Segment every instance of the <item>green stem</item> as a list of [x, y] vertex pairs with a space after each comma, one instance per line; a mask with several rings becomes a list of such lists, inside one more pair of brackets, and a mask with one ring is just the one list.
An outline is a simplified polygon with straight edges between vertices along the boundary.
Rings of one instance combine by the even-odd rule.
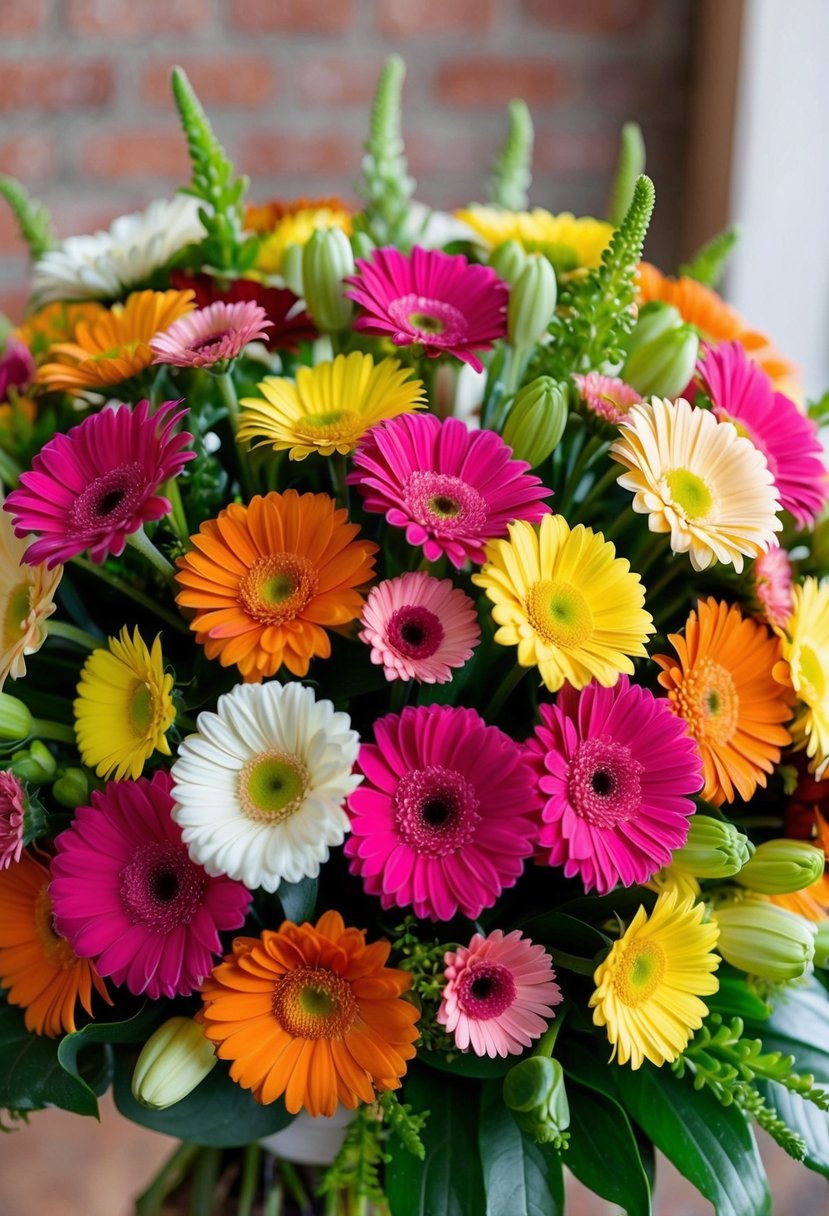
[[0, 480], [6, 487], [13, 488], [18, 485], [21, 470], [17, 463], [4, 451], [0, 448]]
[[127, 538], [127, 542], [138, 552], [144, 556], [157, 571], [162, 574], [167, 581], [172, 581], [175, 571], [172, 565], [157, 548], [147, 536], [143, 528], [130, 534]]
[[568, 1008], [566, 1004], [558, 1012], [556, 1017], [542, 1036], [532, 1054], [541, 1056], [552, 1057], [556, 1041], [566, 1016]]
[[280, 1179], [277, 1176], [273, 1181], [265, 1196], [262, 1212], [262, 1216], [281, 1216], [283, 1208], [284, 1190]]
[[508, 698], [526, 674], [529, 668], [523, 667], [516, 663], [504, 679], [492, 698], [484, 713], [484, 717], [488, 720], [494, 719]]
[[88, 632], [66, 622], [55, 620], [49, 620], [46, 626], [47, 636], [58, 638], [72, 642], [86, 650], [94, 650], [105, 644], [103, 638], [97, 638]]
[[226, 409], [232, 431], [235, 437], [239, 424], [239, 413], [238, 400], [231, 372], [225, 372], [213, 376], [216, 385], [222, 402]]
[[202, 1148], [196, 1159], [190, 1201], [190, 1216], [210, 1216], [215, 1207], [215, 1194], [221, 1160], [221, 1151], [216, 1148]]
[[111, 574], [103, 568], [82, 557], [76, 557], [71, 560], [81, 569], [93, 575], [114, 589], [128, 596], [145, 609], [155, 614], [163, 621], [180, 632], [189, 633], [188, 626], [181, 618], [163, 608], [152, 598], [131, 585], [119, 576]]
[[287, 1191], [298, 1205], [303, 1213], [312, 1211], [312, 1204], [298, 1171], [293, 1164], [285, 1160], [279, 1160], [278, 1168]]
[[32, 728], [32, 737], [73, 744], [75, 743], [75, 733], [73, 728], [64, 724], [45, 719], [33, 719]]
[[492, 429], [492, 421], [499, 411], [500, 404], [505, 394], [506, 386], [512, 375], [512, 364], [516, 353], [514, 348], [505, 343], [502, 349], [503, 357], [500, 363], [498, 378], [493, 381], [491, 388], [487, 385], [487, 392], [482, 411], [482, 429]]
[[580, 517], [587, 517], [595, 505], [597, 499], [604, 495], [607, 490], [613, 485], [620, 474], [620, 468], [614, 463], [613, 467], [609, 469], [593, 484], [583, 500], [575, 505], [579, 512]]
[[399, 714], [407, 703], [411, 685], [411, 681], [396, 679], [391, 692], [390, 705], [390, 712]]
[[177, 536], [183, 543], [189, 539], [189, 529], [178, 483], [177, 477], [171, 477], [161, 488], [161, 493], [170, 500], [172, 509], [169, 517]]
[[185, 1175], [191, 1163], [200, 1150], [198, 1146], [186, 1143], [179, 1145], [147, 1188], [136, 1201], [136, 1216], [160, 1216], [164, 1201]]
[[242, 1171], [237, 1209], [237, 1216], [252, 1216], [252, 1212], [258, 1179], [262, 1150], [258, 1143], [254, 1142], [245, 1146], [242, 1163]]
[[328, 459], [329, 463], [329, 469], [334, 497], [348, 509], [349, 505], [349, 487], [346, 481], [347, 469], [347, 455], [335, 451]]

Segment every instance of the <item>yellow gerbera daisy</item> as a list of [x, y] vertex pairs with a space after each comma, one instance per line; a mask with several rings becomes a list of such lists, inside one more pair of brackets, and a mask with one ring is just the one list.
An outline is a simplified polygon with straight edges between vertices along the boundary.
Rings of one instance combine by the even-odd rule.
[[637, 1070], [646, 1058], [659, 1067], [678, 1058], [709, 1011], [700, 997], [715, 993], [720, 983], [713, 974], [721, 960], [712, 951], [720, 934], [716, 923], [702, 923], [705, 907], [691, 896], [681, 898], [675, 890], [667, 890], [658, 897], [650, 917], [641, 906], [628, 928], [593, 974], [597, 987], [590, 1000], [595, 1025], [606, 1027], [614, 1058], [621, 1064], [629, 1063]]
[[743, 571], [743, 556], [757, 557], [769, 549], [782, 525], [775, 513], [781, 508], [778, 493], [764, 455], [729, 422], [719, 422], [710, 411], [695, 408], [682, 398], [673, 401], [656, 398], [632, 406], [621, 426], [621, 437], [611, 445], [610, 455], [629, 470], [618, 477], [618, 484], [634, 493], [633, 510], [648, 515], [650, 531], [670, 534], [673, 552], [688, 553], [694, 570], [704, 570], [717, 561], [733, 565], [737, 572]]
[[289, 245], [296, 245], [302, 247], [308, 242], [316, 229], [325, 228], [340, 228], [349, 236], [352, 230], [351, 215], [343, 209], [330, 206], [304, 208], [287, 214], [277, 221], [273, 231], [262, 237], [255, 265], [257, 270], [266, 274], [281, 274], [284, 254]]
[[136, 628], [131, 639], [126, 625], [118, 638], [109, 638], [108, 647], [94, 650], [83, 667], [74, 705], [76, 738], [83, 761], [105, 779], [137, 779], [155, 749], [168, 756], [171, 750], [164, 735], [176, 717], [172, 697], [173, 676], [165, 673], [159, 635], [155, 640], [150, 652]]
[[796, 744], [805, 749], [812, 769], [821, 780], [829, 764], [829, 581], [821, 583], [811, 577], [793, 588], [793, 609], [785, 627], [776, 631], [782, 639], [782, 654], [789, 665], [791, 681], [799, 703], [790, 729]]
[[614, 545], [581, 524], [572, 529], [560, 515], [546, 515], [537, 528], [522, 520], [509, 525], [509, 540], [495, 540], [486, 546], [487, 563], [472, 577], [494, 603], [492, 615], [499, 627], [494, 640], [503, 645], [517, 645], [520, 666], [537, 666], [547, 689], [557, 691], [566, 680], [578, 690], [594, 679], [604, 686], [614, 686], [620, 673], [633, 674], [633, 665], [627, 656], [646, 656], [645, 642], [654, 629], [651, 615], [643, 608], [645, 589], [626, 559], [617, 558]]
[[258, 436], [263, 437], [254, 446], [271, 446], [277, 451], [288, 449], [290, 460], [302, 460], [315, 450], [324, 456], [352, 451], [368, 428], [381, 421], [422, 407], [425, 403], [422, 381], [409, 378], [411, 372], [394, 359], [385, 359], [376, 365], [371, 355], [354, 352], [347, 356], [339, 354], [334, 361], [297, 369], [295, 382], [281, 377], [266, 377], [258, 386], [264, 398], [243, 398], [238, 435], [240, 441], [252, 441]]
[[43, 364], [38, 370], [37, 383], [51, 389], [78, 393], [119, 384], [149, 367], [156, 355], [149, 345], [151, 338], [194, 308], [194, 294], [191, 290], [158, 292], [148, 290], [132, 293], [123, 304], [117, 303], [91, 320], [82, 319], [77, 322], [72, 341], [54, 344], [50, 352], [56, 361]]
[[514, 212], [480, 206], [473, 206], [455, 213], [457, 218], [469, 226], [487, 248], [492, 248], [508, 240], [516, 240], [528, 251], [543, 252], [560, 272], [597, 267], [614, 231], [612, 224], [589, 217], [576, 217], [567, 211], [556, 216], [541, 208], [536, 208], [529, 212]]
[[24, 564], [22, 560], [32, 538], [20, 540], [14, 534], [11, 517], [0, 509], [0, 690], [8, 676], [16, 680], [26, 675], [25, 656], [38, 652], [46, 636], [45, 621], [55, 610], [53, 599], [64, 569], [60, 564], [49, 570], [43, 562], [35, 565]]

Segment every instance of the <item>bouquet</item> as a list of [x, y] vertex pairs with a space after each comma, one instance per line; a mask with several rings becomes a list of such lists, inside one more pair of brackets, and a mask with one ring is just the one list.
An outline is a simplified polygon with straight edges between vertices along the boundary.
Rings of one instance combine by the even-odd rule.
[[804, 403], [792, 364], [715, 293], [735, 233], [715, 237], [674, 279], [641, 259], [655, 198], [638, 127], [626, 126], [607, 221], [527, 209], [533, 126], [517, 101], [485, 203], [443, 216], [415, 203], [400, 136], [401, 61], [390, 60], [379, 81], [360, 178], [361, 211], [332, 198], [252, 205], [183, 72], [173, 70], [173, 91], [193, 166], [189, 187], [93, 235], [55, 241], [46, 211], [14, 180], [1, 181], [34, 260], [30, 310], [1, 346], [0, 713], [0, 1103], [7, 1127], [48, 1105], [90, 1116], [109, 1087], [122, 1115], [184, 1142], [138, 1204], [145, 1216], [181, 1200], [194, 1212], [509, 1216], [563, 1212], [562, 1166], [629, 1214], [649, 1213], [656, 1147], [725, 1215], [760, 1216], [771, 1202], [751, 1123], [829, 1177], [829, 883], [823, 873], [829, 838], [829, 489], [818, 436], [829, 402]]

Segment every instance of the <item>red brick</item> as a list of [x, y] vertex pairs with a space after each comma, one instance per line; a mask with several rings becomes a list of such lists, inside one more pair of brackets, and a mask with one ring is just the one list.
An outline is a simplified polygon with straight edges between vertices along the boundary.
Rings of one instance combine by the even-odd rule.
[[27, 184], [47, 180], [53, 176], [55, 167], [55, 145], [52, 136], [31, 133], [0, 139], [0, 173], [19, 178]]
[[236, 28], [247, 31], [334, 33], [345, 31], [351, 25], [354, 13], [353, 0], [230, 0], [229, 11], [230, 21]]
[[687, 114], [687, 63], [667, 57], [656, 62], [639, 59], [635, 65], [623, 60], [591, 62], [586, 71], [584, 82], [592, 102], [600, 105], [602, 109], [618, 115], [620, 119], [634, 118], [641, 121], [644, 116], [658, 117], [660, 121], [677, 120]]
[[30, 34], [40, 29], [44, 23], [46, 12], [45, 0], [4, 0], [0, 6], [0, 36], [12, 36]]
[[[219, 58], [179, 59], [179, 64], [183, 68], [202, 103], [206, 105], [254, 107], [270, 100], [275, 94], [275, 79], [271, 65], [267, 59], [257, 56], [231, 56]], [[147, 64], [141, 76], [141, 98], [149, 104], [172, 105], [169, 58]]]
[[494, 0], [379, 0], [377, 22], [379, 30], [388, 37], [411, 36], [432, 37], [437, 34], [456, 32], [479, 33], [491, 27], [494, 15]]
[[[27, 286], [21, 285], [4, 288], [0, 288], [0, 313], [9, 318], [13, 323], [18, 324], [23, 320], [24, 309], [29, 297], [29, 290]], [[25, 272], [21, 267], [21, 280]]]
[[524, 0], [524, 7], [529, 16], [556, 30], [598, 35], [627, 34], [637, 32], [650, 23], [655, 11], [655, 0]]
[[615, 165], [618, 149], [618, 132], [614, 131], [595, 131], [579, 133], [571, 130], [536, 132], [533, 159], [533, 167], [536, 172], [586, 176], [611, 173]]
[[440, 63], [437, 79], [438, 99], [444, 104], [475, 107], [501, 107], [514, 98], [521, 98], [529, 104], [545, 105], [558, 101], [567, 94], [569, 85], [566, 68], [562, 64], [539, 58], [519, 59], [478, 56], [474, 58], [454, 59]]
[[239, 167], [255, 179], [270, 175], [295, 175], [329, 177], [340, 174], [355, 175], [359, 164], [359, 138], [335, 132], [324, 132], [299, 134], [296, 130], [276, 131], [270, 129], [260, 132], [252, 132], [243, 139]]
[[0, 199], [0, 254], [12, 253], [19, 254], [24, 247], [23, 243], [20, 237], [17, 223], [11, 210], [4, 199]]
[[61, 111], [105, 106], [113, 100], [115, 89], [114, 66], [99, 60], [59, 59], [39, 59], [4, 61], [0, 75], [0, 110], [22, 110]]
[[367, 107], [371, 103], [383, 65], [383, 59], [379, 57], [371, 62], [348, 59], [321, 58], [316, 56], [311, 61], [298, 63], [295, 68], [296, 86], [300, 97], [304, 102], [328, 107], [355, 105]]
[[75, 33], [127, 38], [137, 35], [197, 31], [210, 22], [210, 0], [69, 0], [68, 17], [70, 29]]
[[149, 177], [169, 178], [182, 185], [189, 181], [191, 174], [185, 141], [180, 133], [168, 129], [153, 131], [145, 127], [91, 136], [85, 141], [80, 158], [80, 173], [99, 179], [127, 179]]
[[465, 134], [461, 139], [435, 132], [422, 131], [406, 133], [405, 150], [408, 166], [415, 177], [426, 176], [441, 172], [452, 174], [468, 173], [482, 176], [495, 158], [496, 150], [492, 141], [477, 135]]

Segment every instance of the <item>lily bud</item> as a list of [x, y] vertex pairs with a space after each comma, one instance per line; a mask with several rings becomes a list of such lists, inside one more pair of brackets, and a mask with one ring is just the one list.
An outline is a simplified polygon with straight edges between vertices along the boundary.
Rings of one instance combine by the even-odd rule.
[[40, 784], [51, 779], [57, 770], [57, 766], [53, 755], [42, 741], [34, 740], [28, 749], [15, 752], [12, 757], [11, 769], [16, 776], [32, 784]]
[[527, 264], [527, 255], [521, 244], [515, 240], [507, 240], [496, 246], [491, 253], [488, 260], [488, 264], [495, 272], [501, 280], [512, 286], [516, 284]]
[[804, 841], [782, 838], [766, 842], [758, 846], [754, 854], [736, 877], [737, 882], [748, 889], [765, 894], [785, 894], [798, 891], [818, 881], [824, 870], [824, 852]]
[[160, 1026], [145, 1044], [138, 1058], [132, 1080], [132, 1093], [137, 1102], [153, 1109], [165, 1109], [182, 1100], [210, 1073], [217, 1061], [212, 1043], [206, 1038], [199, 1023], [187, 1017], [173, 1017]]
[[823, 969], [829, 968], [829, 922], [822, 922], [817, 925], [814, 962], [816, 967]]
[[68, 767], [52, 786], [52, 794], [61, 805], [71, 809], [88, 804], [90, 788], [88, 776], [82, 768], [76, 767]]
[[621, 378], [643, 396], [675, 397], [685, 389], [695, 369], [699, 348], [699, 335], [688, 325], [684, 324], [678, 311], [672, 307], [653, 301], [643, 308], [627, 344], [628, 354], [620, 374]]
[[286, 286], [299, 298], [304, 298], [304, 289], [302, 265], [303, 261], [303, 246], [295, 243], [289, 243], [283, 253], [280, 266], [280, 272]]
[[551, 263], [539, 253], [529, 256], [525, 267], [512, 287], [509, 299], [507, 317], [507, 339], [514, 347], [528, 349], [544, 338], [553, 315], [557, 296], [556, 276]]
[[22, 742], [29, 738], [33, 731], [34, 721], [30, 712], [26, 705], [17, 698], [9, 694], [0, 692], [0, 741], [9, 742]]
[[511, 1110], [519, 1127], [530, 1135], [539, 1143], [553, 1143], [555, 1147], [562, 1147], [568, 1138], [566, 1131], [571, 1121], [562, 1068], [557, 1060], [545, 1056], [533, 1055], [513, 1066], [504, 1078], [503, 1095], [506, 1106]]
[[302, 261], [302, 274], [305, 298], [309, 311], [320, 330], [330, 333], [345, 330], [351, 323], [354, 307], [351, 301], [345, 298], [343, 280], [347, 276], [354, 274], [355, 266], [350, 240], [340, 228], [317, 229], [304, 247]]
[[736, 875], [751, 857], [752, 846], [747, 837], [731, 823], [698, 813], [691, 817], [688, 837], [684, 845], [672, 854], [671, 866], [681, 871], [702, 879], [720, 879]]
[[512, 450], [515, 458], [529, 463], [531, 468], [535, 468], [548, 458], [560, 442], [567, 422], [568, 412], [567, 396], [561, 386], [549, 376], [541, 376], [529, 383], [517, 393], [509, 412], [502, 434], [504, 440]]
[[369, 235], [363, 231], [354, 231], [351, 237], [351, 244], [354, 257], [369, 260], [377, 247]]
[[775, 982], [785, 982], [800, 978], [814, 959], [816, 926], [802, 917], [761, 899], [747, 899], [728, 901], [715, 907], [712, 914], [720, 930], [717, 949], [724, 959], [739, 970]]

